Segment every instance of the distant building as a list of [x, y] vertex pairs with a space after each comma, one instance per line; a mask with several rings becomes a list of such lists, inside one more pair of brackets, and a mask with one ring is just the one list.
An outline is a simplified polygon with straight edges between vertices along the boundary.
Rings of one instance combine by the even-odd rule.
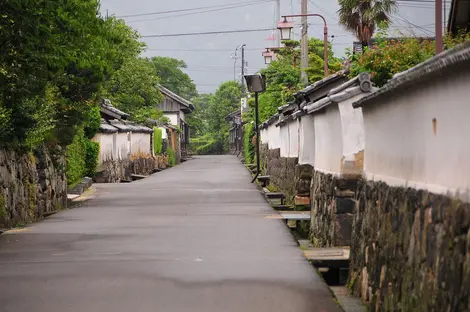
[[181, 130], [180, 135], [180, 144], [175, 152], [178, 160], [187, 155], [187, 146], [190, 140], [190, 132], [189, 125], [186, 123], [185, 118], [186, 114], [191, 114], [194, 110], [194, 105], [189, 101], [174, 93], [168, 89], [162, 86], [158, 86], [159, 90], [164, 96], [164, 100], [158, 107], [170, 121], [171, 124], [178, 127]]

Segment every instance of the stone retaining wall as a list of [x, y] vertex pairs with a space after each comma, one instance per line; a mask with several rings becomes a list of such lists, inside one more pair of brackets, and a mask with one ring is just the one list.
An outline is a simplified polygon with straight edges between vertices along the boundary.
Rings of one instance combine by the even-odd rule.
[[391, 187], [384, 183], [369, 182], [361, 183], [359, 195], [358, 211], [354, 218], [354, 235], [352, 239], [349, 284], [354, 293], [369, 303], [371, 311], [468, 311], [470, 298], [470, 205], [451, 198], [409, 188]]
[[168, 165], [168, 156], [157, 156], [153, 157], [149, 156], [150, 157], [141, 157], [129, 160], [116, 160], [107, 161], [98, 167], [97, 172], [93, 180], [98, 183], [119, 183], [122, 181], [131, 181], [132, 179], [131, 174], [145, 175], [149, 175], [155, 172], [156, 169], [165, 169]]
[[296, 167], [298, 162], [298, 158], [290, 158], [280, 157], [280, 149], [268, 149], [267, 144], [263, 144], [260, 148], [260, 156], [262, 163], [263, 174], [269, 175], [271, 178], [270, 182], [281, 192], [285, 193], [288, 203], [293, 202], [293, 197], [297, 194], [296, 189], [296, 172]]
[[60, 148], [48, 149], [42, 147], [34, 153], [24, 153], [8, 150], [0, 150], [0, 228], [8, 228], [32, 222], [42, 218], [49, 213], [65, 208], [67, 204], [67, 184], [65, 174], [66, 163], [64, 151]]
[[358, 179], [354, 177], [346, 178], [340, 178], [333, 175], [315, 171], [312, 181], [312, 210], [311, 233], [311, 239], [315, 247], [349, 246], [351, 241], [353, 219], [355, 211], [356, 202], [354, 198], [355, 192], [357, 187]]

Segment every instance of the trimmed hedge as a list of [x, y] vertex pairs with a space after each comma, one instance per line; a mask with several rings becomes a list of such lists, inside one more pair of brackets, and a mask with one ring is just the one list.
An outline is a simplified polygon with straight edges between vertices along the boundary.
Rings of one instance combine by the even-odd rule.
[[100, 148], [99, 143], [88, 140], [86, 140], [86, 154], [85, 163], [86, 161], [85, 175], [89, 177], [94, 177], [98, 165]]
[[162, 129], [155, 127], [154, 130], [154, 143], [153, 145], [154, 149], [154, 153], [157, 154], [157, 155], [162, 153], [163, 149], [163, 140], [162, 136], [163, 132]]
[[255, 155], [255, 148], [252, 143], [252, 138], [256, 135], [255, 130], [254, 124], [250, 123], [244, 125], [244, 153], [245, 163], [249, 163], [247, 164], [253, 163]]
[[71, 144], [67, 146], [66, 151], [67, 166], [66, 171], [67, 182], [69, 186], [73, 186], [80, 182], [83, 177], [84, 177], [86, 172], [87, 140], [84, 135], [84, 129], [80, 128], [74, 138]]

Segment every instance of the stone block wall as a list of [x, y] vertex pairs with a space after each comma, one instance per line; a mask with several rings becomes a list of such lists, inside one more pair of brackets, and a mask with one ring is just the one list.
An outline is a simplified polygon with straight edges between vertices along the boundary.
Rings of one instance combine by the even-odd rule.
[[32, 222], [42, 218], [49, 213], [65, 208], [67, 204], [67, 185], [65, 173], [66, 166], [65, 153], [61, 148], [47, 149], [44, 147], [38, 149], [35, 153], [27, 153], [8, 150], [0, 150], [0, 228], [8, 228]]
[[342, 178], [316, 171], [315, 170], [312, 181], [312, 209], [311, 232], [311, 239], [315, 247], [349, 246], [351, 241], [352, 230], [354, 214], [356, 210], [355, 192], [357, 188], [358, 181], [357, 177], [352, 177]]
[[119, 183], [122, 181], [128, 181], [132, 180], [131, 174], [148, 175], [155, 172], [156, 169], [165, 169], [168, 165], [168, 156], [160, 156], [148, 157], [141, 157], [124, 160], [117, 160], [107, 161], [98, 167], [94, 180], [96, 183]]
[[280, 149], [268, 149], [268, 145], [264, 144], [260, 148], [260, 156], [262, 164], [263, 174], [269, 175], [271, 178], [270, 183], [274, 185], [278, 190], [286, 195], [287, 202], [289, 203], [293, 202], [293, 199], [296, 194], [296, 167], [298, 162], [298, 158], [290, 158], [280, 157]]
[[362, 297], [369, 305], [371, 311], [469, 311], [470, 302], [470, 205], [452, 198], [409, 188], [391, 187], [386, 184], [368, 181], [360, 184], [358, 196], [358, 210], [354, 218], [354, 234], [352, 238], [349, 285], [355, 294]]

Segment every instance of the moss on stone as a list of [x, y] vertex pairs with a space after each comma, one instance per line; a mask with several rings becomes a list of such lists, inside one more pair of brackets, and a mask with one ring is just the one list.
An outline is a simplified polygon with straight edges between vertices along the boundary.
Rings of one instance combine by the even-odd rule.
[[4, 221], [5, 218], [7, 214], [6, 211], [6, 202], [5, 198], [3, 194], [0, 194], [0, 222]]

